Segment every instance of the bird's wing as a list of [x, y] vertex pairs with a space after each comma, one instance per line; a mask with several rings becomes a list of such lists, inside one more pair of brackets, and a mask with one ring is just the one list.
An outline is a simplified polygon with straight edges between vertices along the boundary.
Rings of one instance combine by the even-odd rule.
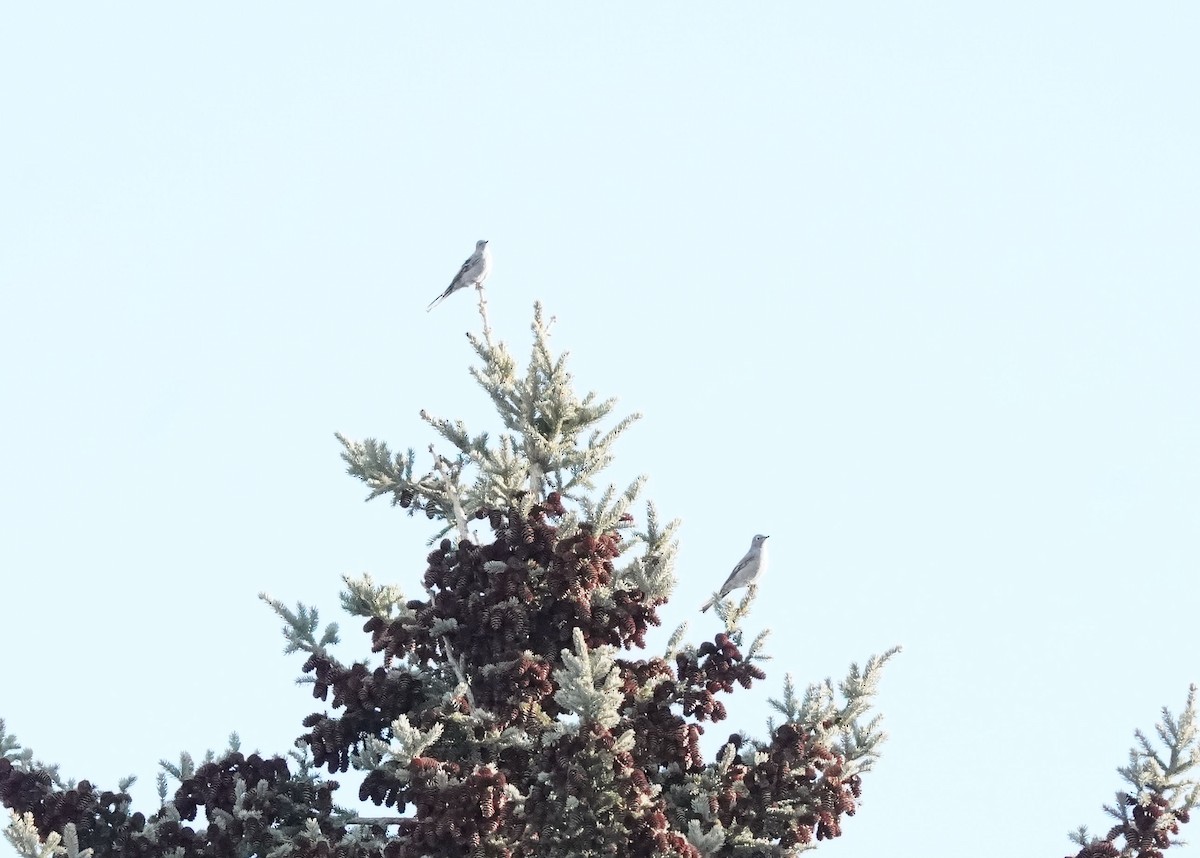
[[469, 280], [474, 276], [475, 271], [482, 259], [480, 251], [476, 251], [465, 260], [444, 292], [436, 298], [427, 308], [427, 313], [439, 302], [457, 290], [464, 287]]
[[467, 258], [456, 273], [446, 291], [447, 295], [464, 285], [472, 268], [479, 262], [479, 255], [476, 253]]
[[455, 274], [448, 287], [448, 291], [452, 291], [460, 286], [468, 269], [469, 261], [467, 262]]
[[751, 561], [753, 556], [753, 552], [748, 552], [736, 565], [722, 586], [722, 588], [734, 582], [739, 573], [747, 567]]
[[479, 259], [479, 252], [474, 253], [466, 259], [460, 268], [456, 278], [460, 277], [466, 273]]

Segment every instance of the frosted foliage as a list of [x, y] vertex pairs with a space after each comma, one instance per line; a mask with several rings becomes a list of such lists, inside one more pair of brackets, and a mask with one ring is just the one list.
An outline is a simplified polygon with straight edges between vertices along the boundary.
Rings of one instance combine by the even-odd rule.
[[565, 710], [578, 716], [583, 723], [597, 723], [610, 729], [619, 723], [619, 708], [623, 699], [620, 689], [621, 678], [613, 659], [610, 647], [599, 647], [589, 650], [579, 629], [574, 629], [575, 654], [566, 649], [562, 653], [564, 668], [555, 671], [554, 677], [560, 688], [553, 697]]

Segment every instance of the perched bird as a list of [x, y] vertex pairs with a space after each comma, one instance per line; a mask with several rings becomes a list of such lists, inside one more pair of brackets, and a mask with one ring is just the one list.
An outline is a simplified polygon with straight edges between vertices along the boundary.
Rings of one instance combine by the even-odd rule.
[[488, 241], [479, 239], [476, 243], [476, 248], [473, 254], [464, 262], [446, 290], [433, 301], [427, 308], [427, 312], [443, 300], [455, 292], [468, 287], [481, 287], [490, 274], [492, 263], [490, 252], [487, 247]]
[[734, 590], [747, 586], [755, 582], [762, 573], [766, 570], [768, 557], [765, 545], [768, 536], [759, 534], [753, 537], [750, 549], [736, 565], [729, 576], [720, 589], [719, 594], [708, 601], [701, 608], [701, 612], [706, 612], [718, 599], [723, 598]]

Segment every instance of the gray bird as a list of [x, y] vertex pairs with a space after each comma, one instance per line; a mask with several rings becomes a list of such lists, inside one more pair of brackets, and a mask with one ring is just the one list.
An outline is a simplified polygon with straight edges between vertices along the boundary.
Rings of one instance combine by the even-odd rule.
[[479, 239], [476, 243], [476, 248], [473, 254], [464, 262], [446, 290], [433, 301], [427, 308], [427, 312], [443, 300], [455, 292], [468, 287], [481, 287], [490, 274], [492, 265], [491, 254], [487, 247], [488, 241]]
[[768, 563], [768, 557], [765, 542], [770, 537], [760, 534], [753, 537], [750, 549], [736, 565], [720, 589], [719, 594], [712, 598], [701, 607], [701, 612], [706, 612], [718, 599], [723, 598], [734, 590], [747, 586], [755, 582], [766, 570]]

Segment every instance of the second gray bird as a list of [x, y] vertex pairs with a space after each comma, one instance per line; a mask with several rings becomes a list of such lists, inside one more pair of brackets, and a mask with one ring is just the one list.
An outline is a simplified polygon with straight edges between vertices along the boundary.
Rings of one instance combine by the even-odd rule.
[[721, 588], [718, 595], [707, 601], [701, 608], [701, 612], [706, 612], [718, 599], [723, 598], [734, 590], [747, 586], [755, 582], [766, 570], [768, 557], [765, 542], [770, 537], [760, 534], [754, 536], [750, 548], [746, 554], [737, 564]]
[[482, 286], [490, 274], [492, 262], [487, 240], [478, 240], [476, 244], [476, 248], [473, 254], [464, 262], [446, 290], [433, 301], [427, 308], [427, 313], [443, 300], [455, 292], [465, 288]]

